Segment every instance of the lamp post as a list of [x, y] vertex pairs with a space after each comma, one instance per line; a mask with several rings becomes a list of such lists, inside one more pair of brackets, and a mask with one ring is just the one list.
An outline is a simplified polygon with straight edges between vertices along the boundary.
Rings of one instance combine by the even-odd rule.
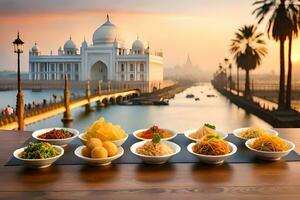
[[232, 70], [232, 65], [231, 62], [228, 66], [229, 70], [229, 89], [231, 93], [232, 87], [231, 89], [232, 83], [232, 72], [231, 74]]
[[14, 47], [14, 53], [17, 53], [18, 57], [18, 72], [17, 76], [18, 80], [18, 91], [17, 96], [16, 109], [18, 120], [18, 130], [24, 130], [24, 96], [22, 90], [21, 84], [20, 69], [20, 54], [23, 53], [23, 47], [24, 43], [19, 37], [19, 33], [18, 31], [17, 39], [15, 39], [13, 43]]
[[225, 72], [226, 84], [226, 91], [228, 87], [227, 71], [228, 63], [229, 59], [228, 58], [224, 58], [224, 62], [225, 68], [224, 66], [225, 70], [224, 68]]

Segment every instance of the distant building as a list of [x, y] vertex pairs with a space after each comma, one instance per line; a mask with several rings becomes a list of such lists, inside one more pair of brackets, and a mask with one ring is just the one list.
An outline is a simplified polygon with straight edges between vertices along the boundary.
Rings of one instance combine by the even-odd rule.
[[69, 40], [65, 42], [63, 48], [59, 47], [57, 55], [42, 55], [42, 53], [36, 42], [29, 52], [29, 80], [63, 80], [66, 73], [70, 80], [101, 80], [105, 81], [109, 80], [118, 81], [163, 81], [163, 53], [159, 52], [151, 53], [149, 46], [145, 47], [142, 41], [137, 38], [132, 44], [132, 49], [126, 49], [125, 46], [124, 41], [120, 35], [116, 26], [110, 22], [109, 16], [107, 16], [107, 21], [96, 30], [93, 35], [93, 44], [89, 46], [84, 38], [80, 48], [80, 53], [75, 43], [70, 36]]
[[210, 81], [211, 78], [209, 73], [208, 72], [204, 72], [199, 66], [195, 65], [193, 65], [191, 59], [189, 55], [188, 54], [186, 62], [182, 65], [177, 65], [171, 68], [164, 68], [164, 73], [165, 79], [182, 80], [202, 81]]

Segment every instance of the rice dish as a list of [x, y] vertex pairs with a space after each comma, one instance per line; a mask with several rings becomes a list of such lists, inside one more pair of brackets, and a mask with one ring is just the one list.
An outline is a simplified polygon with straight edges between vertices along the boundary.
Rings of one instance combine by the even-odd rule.
[[150, 142], [146, 142], [143, 146], [137, 148], [137, 153], [140, 154], [148, 156], [163, 156], [168, 155], [174, 153], [174, 150], [168, 145], [163, 142], [155, 143], [151, 141], [148, 141]]

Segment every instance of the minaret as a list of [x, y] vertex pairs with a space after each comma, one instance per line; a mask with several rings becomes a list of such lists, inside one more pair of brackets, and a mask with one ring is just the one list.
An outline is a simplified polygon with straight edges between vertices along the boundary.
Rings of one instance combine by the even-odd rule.
[[193, 66], [189, 55], [188, 54], [187, 60], [185, 65], [188, 67], [192, 67]]

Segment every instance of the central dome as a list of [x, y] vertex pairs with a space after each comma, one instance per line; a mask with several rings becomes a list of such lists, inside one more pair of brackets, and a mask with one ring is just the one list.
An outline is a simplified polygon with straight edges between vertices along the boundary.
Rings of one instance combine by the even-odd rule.
[[113, 44], [114, 41], [118, 35], [118, 30], [116, 26], [110, 22], [109, 17], [107, 14], [107, 21], [96, 30], [93, 35], [93, 43], [94, 45], [109, 44]]

